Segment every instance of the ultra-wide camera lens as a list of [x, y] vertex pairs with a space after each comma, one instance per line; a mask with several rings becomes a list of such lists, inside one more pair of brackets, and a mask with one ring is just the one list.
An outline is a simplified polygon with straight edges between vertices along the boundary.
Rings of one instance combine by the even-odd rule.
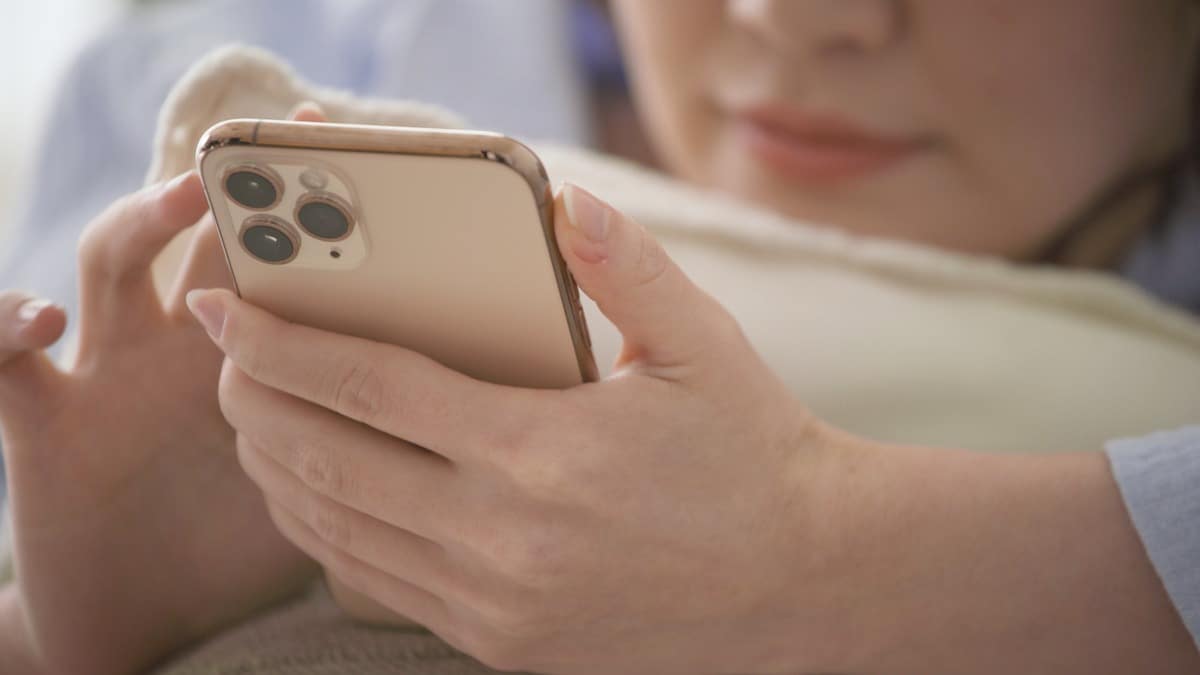
[[241, 237], [243, 244], [247, 251], [260, 260], [270, 263], [281, 263], [289, 260], [295, 255], [295, 245], [290, 237], [280, 228], [266, 224], [256, 224], [244, 229]]
[[350, 217], [343, 208], [333, 202], [321, 200], [313, 200], [305, 203], [297, 210], [296, 219], [300, 226], [315, 237], [327, 240], [337, 240], [345, 237], [349, 231], [351, 224]]
[[265, 209], [274, 205], [278, 197], [277, 189], [272, 181], [262, 174], [248, 169], [241, 169], [228, 174], [225, 183], [226, 190], [230, 197], [243, 206], [253, 209]]

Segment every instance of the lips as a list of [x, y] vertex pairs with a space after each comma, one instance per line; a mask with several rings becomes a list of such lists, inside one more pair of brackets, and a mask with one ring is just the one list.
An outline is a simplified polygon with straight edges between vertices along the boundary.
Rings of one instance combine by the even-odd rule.
[[760, 106], [739, 111], [734, 117], [738, 141], [750, 155], [772, 170], [795, 182], [814, 184], [842, 183], [884, 171], [909, 158], [929, 145], [928, 139], [894, 138], [869, 131], [843, 118], [833, 116], [810, 114], [778, 106]]

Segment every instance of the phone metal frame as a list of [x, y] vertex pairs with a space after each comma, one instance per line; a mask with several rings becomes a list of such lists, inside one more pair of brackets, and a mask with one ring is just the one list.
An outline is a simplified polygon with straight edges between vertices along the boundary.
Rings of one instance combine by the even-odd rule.
[[[593, 382], [599, 379], [577, 285], [559, 251], [553, 224], [554, 201], [549, 178], [540, 160], [529, 147], [507, 136], [491, 132], [369, 125], [251, 119], [233, 119], [217, 123], [208, 129], [199, 140], [196, 152], [197, 166], [202, 167], [205, 160], [214, 150], [231, 146], [325, 150], [467, 158], [499, 163], [516, 172], [529, 187], [536, 203], [540, 222], [583, 382]], [[217, 228], [227, 264], [233, 278], [233, 268], [221, 228]], [[209, 199], [209, 186], [205, 185], [206, 200]]]

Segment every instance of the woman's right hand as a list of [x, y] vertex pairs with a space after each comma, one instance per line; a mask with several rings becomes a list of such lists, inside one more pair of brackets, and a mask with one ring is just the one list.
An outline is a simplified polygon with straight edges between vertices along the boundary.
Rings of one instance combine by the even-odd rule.
[[[259, 492], [238, 465], [233, 434], [218, 408], [217, 385], [222, 356], [187, 310], [183, 296], [194, 287], [230, 286], [224, 258], [197, 174], [193, 173], [120, 199], [85, 229], [79, 248], [80, 293], [79, 346], [73, 362], [60, 369], [41, 351], [61, 336], [66, 320], [62, 309], [13, 290], [0, 295], [0, 423], [9, 484], [16, 578], [15, 591], [38, 666], [47, 672], [99, 675], [141, 671], [178, 649], [296, 591], [317, 575], [317, 567], [276, 531]], [[175, 234], [199, 222], [173, 290], [163, 299], [155, 289], [149, 265]]]

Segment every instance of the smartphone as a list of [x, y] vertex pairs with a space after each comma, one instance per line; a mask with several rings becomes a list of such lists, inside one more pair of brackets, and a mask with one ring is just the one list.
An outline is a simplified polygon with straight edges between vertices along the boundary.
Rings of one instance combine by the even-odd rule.
[[[565, 388], [598, 379], [577, 287], [558, 251], [554, 235], [552, 193], [544, 167], [531, 149], [504, 135], [485, 132], [245, 119], [223, 121], [208, 129], [198, 144], [197, 162], [237, 294], [284, 319], [323, 329], [403, 346], [480, 380], [525, 387]], [[407, 623], [403, 618], [327, 576], [335, 600], [355, 618], [375, 623]]]

